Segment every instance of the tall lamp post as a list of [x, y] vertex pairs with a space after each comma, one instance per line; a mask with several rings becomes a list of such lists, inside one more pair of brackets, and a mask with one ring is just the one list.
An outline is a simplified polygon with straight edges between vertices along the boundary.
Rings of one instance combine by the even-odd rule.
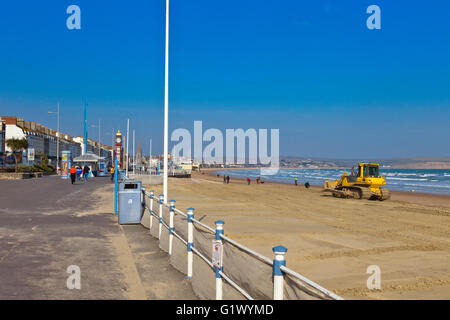
[[135, 164], [136, 159], [135, 146], [135, 130], [133, 130], [133, 157], [132, 155], [133, 163], [132, 161], [133, 169], [133, 175], [135, 175], [135, 168], [136, 162]]
[[105, 133], [105, 135], [111, 135], [112, 140], [111, 147], [112, 148], [111, 151], [112, 166], [114, 167], [114, 135], [115, 137], [114, 132], [114, 128], [113, 128], [111, 133]]
[[152, 173], [152, 160], [151, 162], [152, 158], [152, 139], [150, 139], [150, 145], [149, 158], [149, 162], [150, 176]]
[[59, 103], [58, 101], [57, 108], [57, 112], [53, 112], [49, 111], [48, 114], [57, 114], [57, 153], [56, 151], [57, 155], [56, 165], [57, 167], [57, 173], [59, 173], [59, 143], [60, 127], [59, 129], [60, 123], [60, 110]]
[[99, 150], [98, 152], [100, 157], [101, 155], [101, 122], [99, 118], [98, 123], [98, 125], [91, 125], [91, 127], [96, 128], [98, 128], [99, 132], [98, 130], [99, 142]]
[[129, 121], [131, 120], [127, 119], [127, 129], [126, 146], [126, 177], [128, 177], [128, 166], [129, 162], [128, 156], [129, 152], [128, 154], [129, 148]]
[[169, 198], [168, 195], [168, 112], [169, 102], [168, 98], [169, 66], [169, 0], [166, 0], [166, 23], [165, 46], [165, 88], [164, 111], [164, 166], [163, 185], [164, 203], [167, 204]]

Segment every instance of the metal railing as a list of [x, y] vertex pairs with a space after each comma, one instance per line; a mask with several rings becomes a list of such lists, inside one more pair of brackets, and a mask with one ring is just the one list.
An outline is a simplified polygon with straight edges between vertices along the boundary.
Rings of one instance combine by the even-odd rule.
[[[209, 265], [216, 272], [216, 300], [222, 300], [223, 295], [222, 280], [223, 279], [247, 299], [254, 300], [249, 293], [242, 288], [228, 276], [225, 273], [222, 266], [215, 265], [198, 250], [194, 246], [193, 239], [194, 223], [200, 226], [215, 236], [216, 241], [226, 241], [235, 247], [265, 263], [272, 266], [273, 282], [273, 300], [283, 300], [284, 282], [284, 276], [287, 274], [305, 283], [321, 293], [326, 297], [333, 300], [343, 300], [343, 298], [337, 295], [298, 273], [286, 267], [286, 261], [284, 256], [287, 251], [286, 247], [280, 246], [273, 247], [274, 259], [271, 259], [239, 243], [224, 235], [223, 226], [224, 222], [219, 220], [215, 222], [216, 228], [212, 228], [198, 220], [194, 218], [194, 208], [187, 208], [187, 214], [175, 207], [175, 201], [171, 200], [169, 204], [164, 204], [164, 195], [156, 196], [152, 189], [149, 193], [142, 188], [143, 196], [149, 197], [150, 201], [149, 208], [143, 200], [145, 207], [149, 210], [150, 214], [149, 228], [152, 229], [153, 223], [153, 218], [157, 219], [159, 226], [158, 239], [161, 239], [162, 226], [169, 230], [169, 255], [172, 255], [172, 250], [173, 236], [179, 239], [187, 248], [187, 279], [191, 279], [193, 272], [193, 252]], [[174, 230], [174, 217], [175, 213], [187, 218], [187, 229], [188, 239], [185, 239]], [[163, 207], [169, 207], [169, 224], [165, 223], [162, 215]], [[153, 210], [154, 200], [157, 200], [159, 204], [159, 216], [156, 216]]]

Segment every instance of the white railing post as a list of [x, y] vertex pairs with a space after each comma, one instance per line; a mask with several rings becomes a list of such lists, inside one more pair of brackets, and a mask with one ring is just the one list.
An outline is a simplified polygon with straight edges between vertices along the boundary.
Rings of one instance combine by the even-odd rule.
[[[216, 300], [222, 300], [223, 296], [223, 287], [222, 278], [219, 272], [223, 272], [223, 267], [222, 265], [219, 269], [216, 265], [215, 267], [216, 275]], [[216, 226], [216, 240], [221, 242], [222, 241], [220, 235], [224, 234], [223, 226], [225, 222], [220, 220], [215, 222]]]
[[150, 190], [150, 209], [149, 226], [149, 231], [151, 232], [153, 220], [153, 207], [154, 195], [154, 191], [152, 190]]
[[160, 194], [160, 199], [159, 204], [160, 202], [159, 209], [159, 229], [158, 240], [162, 239], [161, 238], [162, 228], [162, 214], [164, 199], [164, 195], [162, 194]]
[[188, 236], [187, 243], [187, 274], [186, 279], [191, 279], [193, 274], [193, 256], [192, 247], [194, 246], [193, 239], [193, 223], [192, 219], [194, 218], [194, 208], [188, 208], [187, 211]]
[[273, 300], [283, 300], [284, 274], [281, 269], [281, 266], [286, 266], [286, 261], [284, 256], [287, 251], [286, 247], [281, 246], [277, 246], [272, 249], [275, 255], [273, 262]]
[[175, 200], [170, 200], [169, 219], [169, 257], [172, 253], [173, 240], [174, 222], [174, 214], [175, 204]]

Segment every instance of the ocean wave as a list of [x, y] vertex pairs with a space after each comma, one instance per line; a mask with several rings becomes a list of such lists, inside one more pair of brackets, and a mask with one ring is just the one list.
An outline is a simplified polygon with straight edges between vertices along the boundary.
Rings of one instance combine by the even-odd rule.
[[416, 178], [388, 178], [387, 181], [392, 180], [410, 181], [428, 181], [428, 179]]

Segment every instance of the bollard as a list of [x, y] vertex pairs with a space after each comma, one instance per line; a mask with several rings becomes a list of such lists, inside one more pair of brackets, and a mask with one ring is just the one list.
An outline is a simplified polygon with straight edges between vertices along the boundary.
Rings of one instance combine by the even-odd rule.
[[152, 190], [150, 190], [150, 214], [149, 221], [150, 219], [149, 224], [149, 232], [151, 233], [153, 218], [152, 219], [153, 215], [153, 207], [154, 191]]
[[[223, 272], [223, 267], [222, 265], [219, 269], [216, 265], [215, 267], [216, 275], [216, 300], [222, 300], [223, 296], [222, 279], [221, 274], [220, 276], [219, 271]], [[220, 220], [215, 222], [216, 226], [216, 240], [222, 242], [220, 235], [225, 233], [224, 232], [223, 227], [224, 223], [225, 222]]]
[[175, 200], [170, 200], [169, 219], [169, 257], [172, 253], [173, 240], [174, 222], [174, 214], [175, 204]]
[[273, 262], [273, 300], [283, 300], [284, 274], [281, 269], [281, 266], [286, 266], [286, 261], [284, 256], [287, 251], [286, 247], [281, 246], [277, 246], [272, 249], [275, 255]]
[[190, 279], [192, 278], [193, 270], [193, 256], [192, 247], [194, 246], [193, 241], [193, 223], [192, 219], [194, 218], [194, 208], [188, 208], [187, 211], [188, 234], [187, 253], [187, 274], [186, 279]]
[[164, 199], [164, 195], [162, 194], [160, 194], [160, 199], [159, 204], [160, 202], [159, 211], [159, 231], [158, 240], [162, 239], [161, 238], [162, 228], [162, 212]]

